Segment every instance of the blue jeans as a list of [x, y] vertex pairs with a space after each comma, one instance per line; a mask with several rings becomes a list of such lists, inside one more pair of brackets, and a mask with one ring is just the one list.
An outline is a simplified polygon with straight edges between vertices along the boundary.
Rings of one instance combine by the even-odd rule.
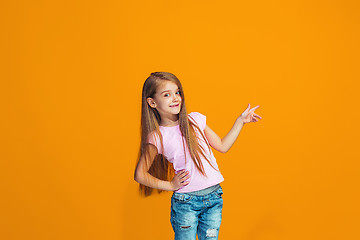
[[208, 194], [201, 196], [194, 195], [186, 193], [178, 193], [174, 192], [171, 199], [171, 222], [175, 235], [175, 240], [196, 240], [196, 233], [199, 240], [211, 239], [212, 240], [217, 240], [221, 222], [223, 202], [222, 196], [223, 192], [220, 185], [218, 189]]

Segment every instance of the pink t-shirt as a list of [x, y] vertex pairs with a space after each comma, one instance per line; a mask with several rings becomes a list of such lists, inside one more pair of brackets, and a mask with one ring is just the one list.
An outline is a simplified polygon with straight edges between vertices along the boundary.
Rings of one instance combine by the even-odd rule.
[[[173, 163], [174, 168], [176, 173], [183, 169], [188, 170], [190, 175], [189, 184], [179, 189], [175, 192], [183, 193], [201, 190], [219, 183], [225, 180], [220, 172], [214, 156], [212, 150], [208, 148], [205, 141], [208, 141], [202, 137], [196, 128], [196, 134], [200, 139], [200, 143], [205, 150], [205, 154], [217, 170], [216, 170], [200, 155], [205, 172], [207, 176], [202, 175], [197, 169], [187, 148], [186, 149], [186, 163], [185, 158], [182, 137], [179, 125], [169, 127], [159, 126], [163, 140], [164, 152], [161, 148], [160, 140], [156, 134], [150, 134], [148, 138], [148, 142], [156, 146], [159, 154], [163, 154], [169, 162]], [[200, 113], [196, 112], [189, 113], [189, 120], [195, 122], [199, 127], [203, 133], [206, 125], [206, 117]]]

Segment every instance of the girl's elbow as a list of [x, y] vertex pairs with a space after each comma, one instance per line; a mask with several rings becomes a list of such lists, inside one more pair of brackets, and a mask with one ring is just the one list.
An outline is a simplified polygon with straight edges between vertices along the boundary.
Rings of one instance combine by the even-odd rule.
[[219, 152], [224, 153], [228, 152], [229, 149], [223, 149]]
[[136, 171], [134, 175], [134, 180], [139, 183], [143, 182], [142, 181], [141, 179], [142, 179], [140, 174], [138, 174], [140, 173]]
[[228, 147], [221, 145], [223, 146], [221, 146], [219, 151], [222, 153], [224, 153], [228, 152], [229, 148], [226, 148]]
[[226, 153], [229, 149], [227, 145], [224, 141], [221, 140], [220, 143], [219, 141], [217, 145], [216, 143], [217, 147], [215, 149], [221, 153]]
[[215, 150], [219, 151], [218, 152], [222, 153], [226, 153], [227, 151], [227, 150], [220, 148]]

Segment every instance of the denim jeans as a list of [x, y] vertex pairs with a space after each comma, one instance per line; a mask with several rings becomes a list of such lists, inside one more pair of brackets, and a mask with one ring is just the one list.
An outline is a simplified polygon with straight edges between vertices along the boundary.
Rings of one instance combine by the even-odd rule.
[[193, 195], [189, 193], [178, 193], [174, 192], [171, 199], [171, 222], [175, 235], [175, 240], [196, 240], [196, 233], [199, 240], [211, 239], [212, 240], [217, 240], [221, 222], [223, 202], [222, 196], [223, 192], [220, 184], [218, 189], [212, 192], [202, 196]]

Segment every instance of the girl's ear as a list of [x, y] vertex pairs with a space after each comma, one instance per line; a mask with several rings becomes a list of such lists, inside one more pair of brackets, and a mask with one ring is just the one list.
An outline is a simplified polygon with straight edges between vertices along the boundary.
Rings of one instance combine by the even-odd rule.
[[148, 99], [147, 97], [147, 101], [150, 107], [155, 108], [156, 108], [156, 104], [154, 100], [153, 99], [149, 97]]

